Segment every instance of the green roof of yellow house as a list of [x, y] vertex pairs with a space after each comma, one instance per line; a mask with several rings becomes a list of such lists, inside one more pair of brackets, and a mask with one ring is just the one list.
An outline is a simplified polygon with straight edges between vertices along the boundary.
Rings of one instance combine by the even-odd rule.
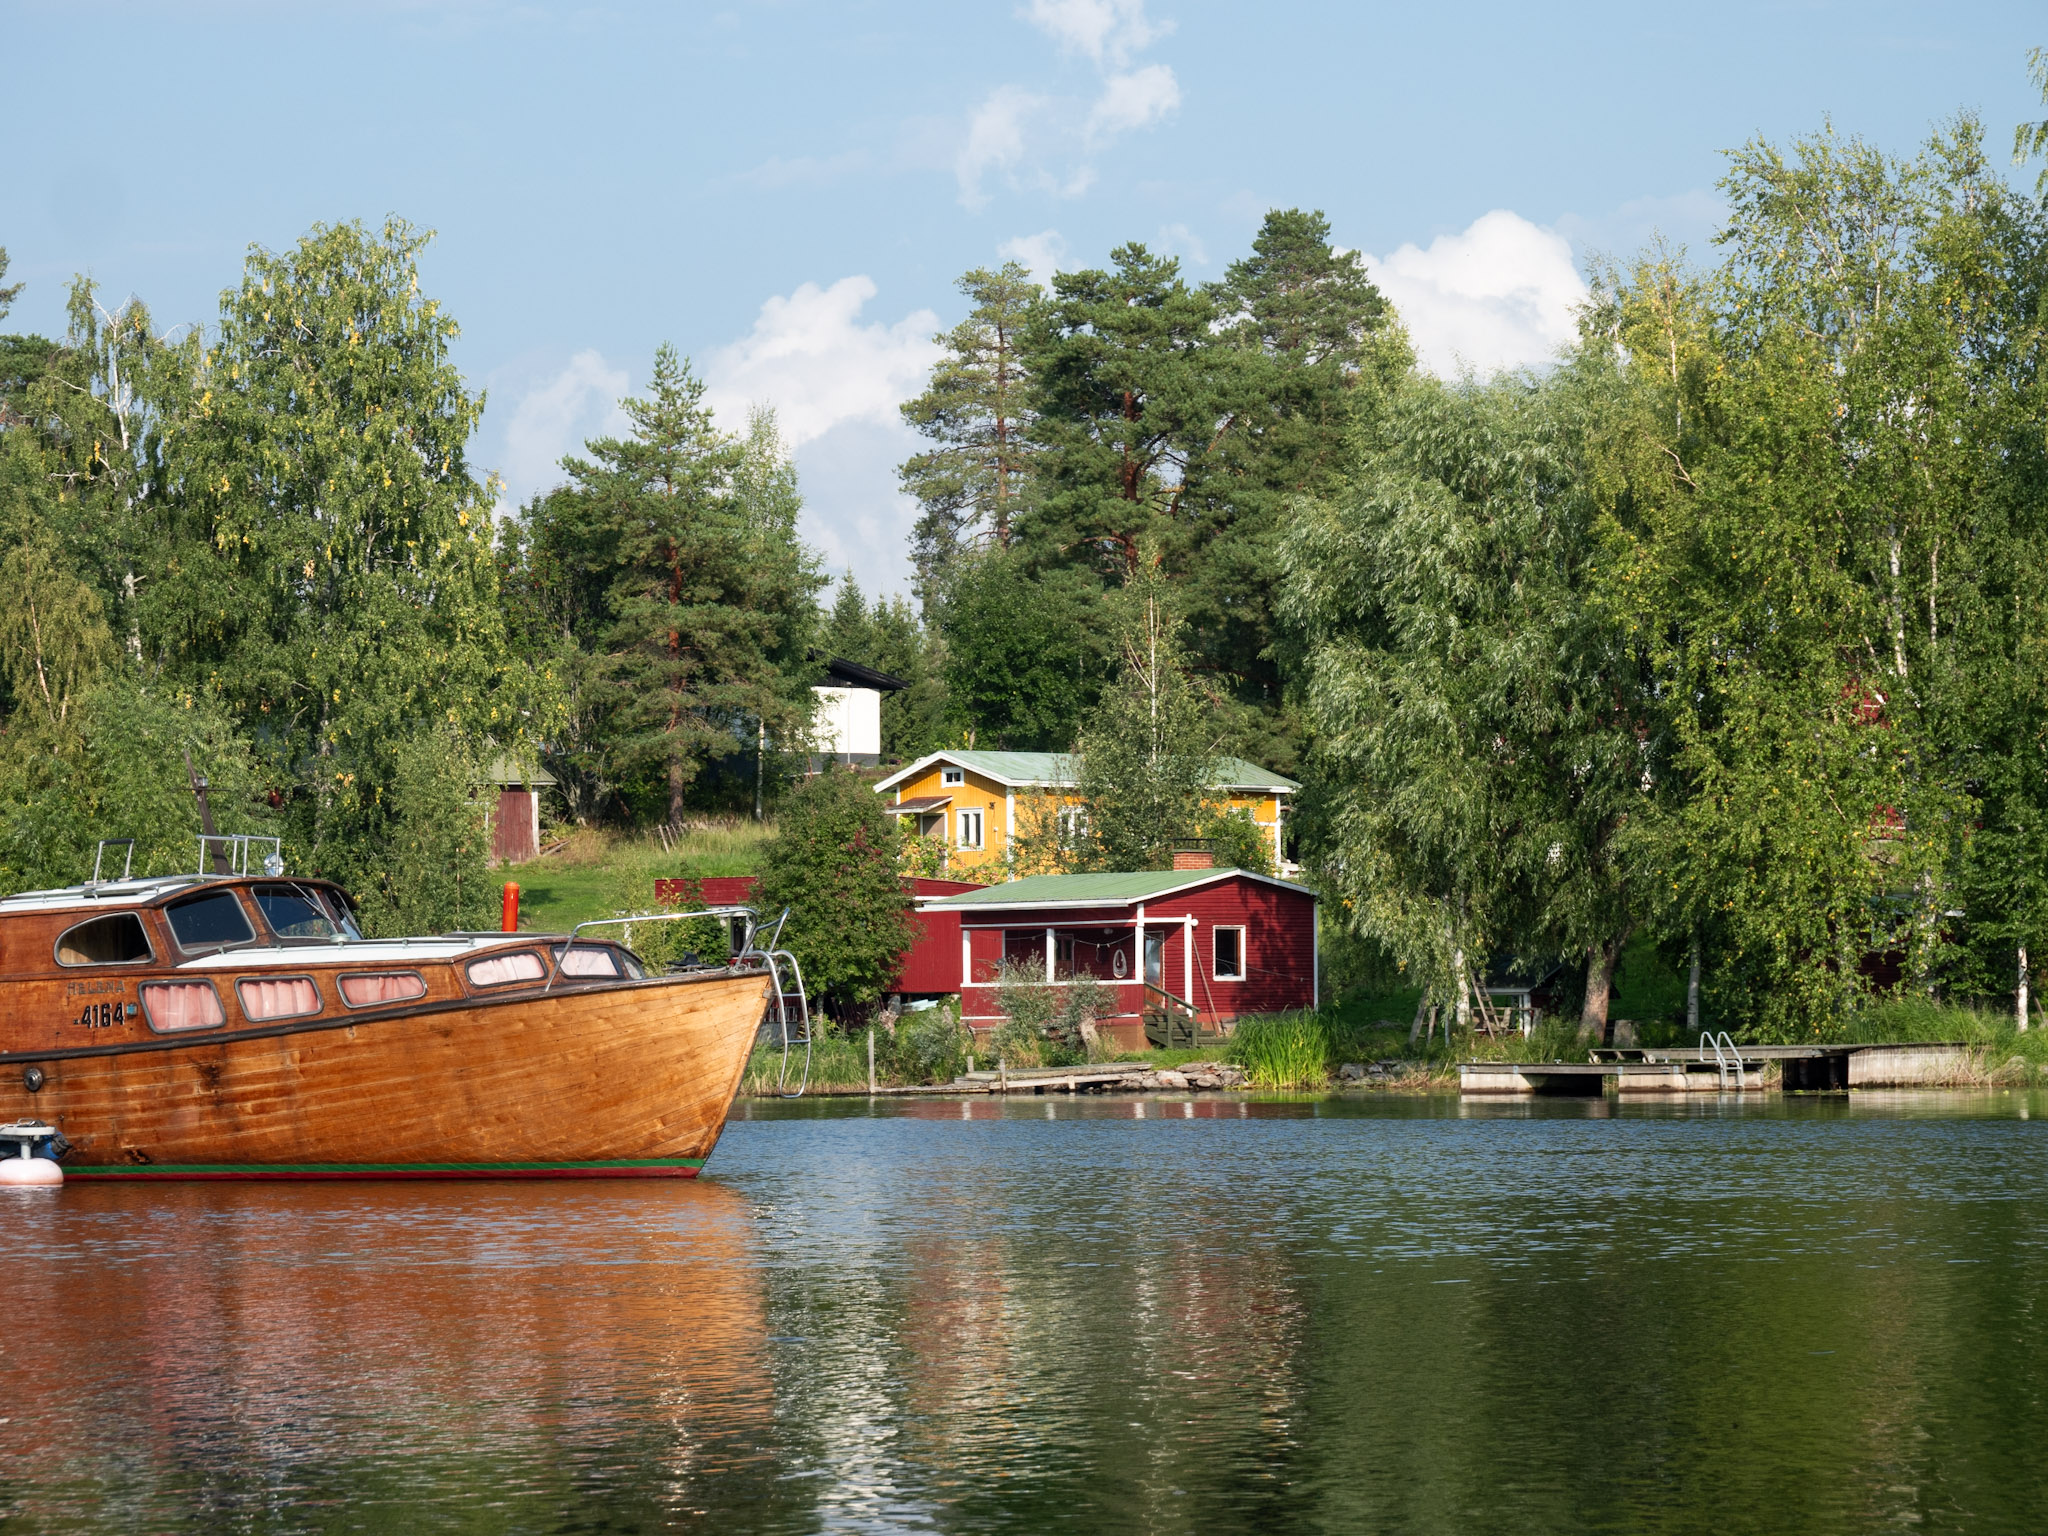
[[[935, 763], [964, 768], [1009, 787], [1070, 787], [1076, 782], [1076, 764], [1071, 754], [1061, 753], [946, 750], [932, 753], [876, 784], [877, 792], [887, 793], [929, 770]], [[1234, 756], [1217, 758], [1209, 787], [1215, 789], [1285, 794], [1299, 790], [1299, 783]]]

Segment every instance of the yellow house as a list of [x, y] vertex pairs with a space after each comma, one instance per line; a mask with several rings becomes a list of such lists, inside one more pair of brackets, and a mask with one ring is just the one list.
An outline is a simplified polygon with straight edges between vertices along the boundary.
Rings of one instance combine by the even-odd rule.
[[[890, 811], [914, 822], [905, 829], [944, 841], [949, 875], [998, 874], [1011, 841], [1018, 833], [1019, 798], [1045, 792], [1057, 803], [1070, 803], [1075, 777], [1074, 762], [1067, 754], [963, 750], [934, 752], [877, 783], [876, 791], [891, 798]], [[1233, 810], [1248, 810], [1260, 828], [1270, 828], [1275, 868], [1284, 868], [1283, 821], [1287, 797], [1301, 788], [1296, 782], [1237, 758], [1221, 758], [1213, 785]]]

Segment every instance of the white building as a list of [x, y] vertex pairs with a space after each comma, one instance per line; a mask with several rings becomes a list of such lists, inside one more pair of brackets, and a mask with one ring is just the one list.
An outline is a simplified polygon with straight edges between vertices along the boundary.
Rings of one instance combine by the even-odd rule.
[[883, 694], [908, 688], [905, 680], [835, 657], [826, 663], [825, 678], [813, 687], [816, 704], [812, 733], [814, 770], [828, 757], [844, 763], [873, 766], [880, 761], [882, 746], [880, 705]]

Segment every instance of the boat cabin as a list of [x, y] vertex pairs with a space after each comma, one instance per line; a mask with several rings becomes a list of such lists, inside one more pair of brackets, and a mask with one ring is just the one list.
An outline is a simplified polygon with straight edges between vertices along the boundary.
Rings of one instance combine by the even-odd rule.
[[241, 874], [124, 879], [21, 894], [0, 900], [0, 975], [8, 985], [0, 1012], [0, 1057], [68, 1055], [213, 1030], [298, 1029], [397, 1010], [422, 1011], [483, 996], [640, 978], [644, 967], [630, 951], [613, 942], [534, 934], [466, 933], [397, 940], [364, 939], [352, 903], [340, 887], [324, 880]]

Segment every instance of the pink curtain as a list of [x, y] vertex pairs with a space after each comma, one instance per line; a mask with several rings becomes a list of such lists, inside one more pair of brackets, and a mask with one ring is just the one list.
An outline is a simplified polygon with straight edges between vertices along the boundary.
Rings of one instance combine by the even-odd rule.
[[471, 984], [481, 986], [501, 985], [514, 982], [540, 979], [545, 973], [545, 968], [537, 955], [531, 952], [518, 952], [510, 954], [494, 956], [472, 962], [467, 969]]
[[161, 1032], [207, 1028], [222, 1025], [225, 1016], [218, 996], [212, 984], [200, 982], [146, 983], [140, 990], [152, 1026]]
[[344, 999], [351, 1005], [360, 1007], [380, 1003], [408, 1001], [424, 996], [427, 989], [423, 978], [415, 973], [380, 973], [344, 976], [339, 983]]
[[304, 978], [243, 981], [237, 985], [244, 1014], [252, 1020], [263, 1020], [319, 1013], [322, 1006], [320, 996], [313, 982]]
[[570, 949], [562, 958], [561, 973], [567, 976], [615, 977], [620, 974], [612, 951], [604, 949], [578, 949]]

